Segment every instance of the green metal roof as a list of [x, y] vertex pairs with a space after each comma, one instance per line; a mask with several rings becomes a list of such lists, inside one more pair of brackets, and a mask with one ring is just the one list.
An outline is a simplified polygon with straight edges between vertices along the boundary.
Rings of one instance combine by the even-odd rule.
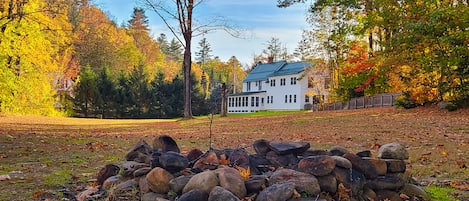
[[292, 63], [288, 63], [278, 70], [274, 72], [270, 75], [270, 77], [275, 76], [281, 76], [286, 75], [297, 74], [304, 71], [307, 68], [311, 66], [311, 64], [306, 62], [294, 62]]
[[258, 81], [262, 81], [267, 80], [270, 75], [287, 63], [284, 61], [278, 61], [280, 62], [265, 63], [261, 63], [257, 64], [255, 68], [249, 73], [243, 81], [243, 82]]
[[311, 66], [311, 63], [305, 62], [296, 62], [288, 63], [284, 61], [277, 61], [279, 62], [265, 63], [261, 63], [257, 64], [255, 68], [249, 73], [243, 81], [243, 82], [262, 81], [268, 80], [269, 77], [286, 75], [295, 74], [299, 73], [303, 71], [307, 68]]

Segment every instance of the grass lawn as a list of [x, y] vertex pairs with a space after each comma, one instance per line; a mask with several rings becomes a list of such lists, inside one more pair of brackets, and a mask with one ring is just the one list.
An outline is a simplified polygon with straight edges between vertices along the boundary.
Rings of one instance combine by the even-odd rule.
[[[469, 182], [469, 120], [469, 109], [450, 112], [429, 107], [406, 110], [391, 108], [379, 108], [359, 110], [324, 112], [269, 113], [250, 115], [234, 115], [223, 118], [214, 116], [212, 128], [212, 143], [215, 148], [231, 148], [246, 147], [248, 151], [253, 152], [251, 145], [255, 140], [263, 138], [272, 141], [306, 141], [311, 143], [313, 149], [327, 149], [335, 145], [343, 145], [353, 152], [368, 150], [375, 156], [380, 145], [393, 142], [404, 144], [408, 149], [410, 157], [407, 171], [418, 180], [431, 179], [438, 181], [449, 180], [454, 189], [463, 189], [465, 182]], [[0, 116], [0, 175], [10, 174], [11, 179], [0, 182], [0, 200], [28, 200], [39, 199], [64, 187], [74, 190], [79, 186], [88, 185], [100, 168], [109, 163], [121, 164], [126, 153], [138, 140], [143, 139], [150, 143], [155, 136], [165, 134], [172, 136], [178, 143], [183, 153], [193, 148], [208, 149], [210, 132], [210, 117], [200, 117], [189, 120], [113, 120], [16, 116]], [[448, 191], [468, 199], [466, 191]]]

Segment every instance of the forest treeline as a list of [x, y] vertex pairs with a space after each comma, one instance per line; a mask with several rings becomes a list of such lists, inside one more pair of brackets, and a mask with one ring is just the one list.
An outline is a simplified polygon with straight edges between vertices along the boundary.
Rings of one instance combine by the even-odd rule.
[[[135, 8], [127, 21], [119, 25], [91, 2], [87, 0], [6, 0], [0, 2], [0, 111], [5, 113], [49, 115], [68, 115], [88, 117], [121, 118], [143, 118], [156, 117], [161, 118], [180, 117], [183, 109], [182, 61], [183, 47], [178, 41], [161, 34], [156, 37], [151, 35], [147, 17], [143, 8]], [[199, 115], [208, 114], [220, 100], [216, 95], [222, 83], [230, 87], [234, 85], [233, 81], [234, 73], [240, 81], [246, 74], [242, 69], [237, 59], [233, 57], [227, 61], [221, 61], [218, 57], [211, 55], [210, 44], [203, 38], [199, 43], [192, 69], [193, 113]]]
[[[151, 36], [148, 19], [143, 8], [135, 8], [127, 21], [119, 24], [88, 0], [2, 0], [0, 4], [0, 113], [51, 115], [70, 115], [88, 117], [119, 118], [161, 118], [180, 117], [183, 112], [182, 57], [183, 49], [180, 42], [163, 34]], [[254, 56], [251, 68], [259, 61], [273, 56], [277, 60], [289, 60], [293, 57], [305, 61], [321, 61], [321, 68], [330, 71], [331, 100], [346, 100], [353, 97], [390, 92], [400, 92], [405, 95], [398, 100], [405, 106], [432, 104], [443, 101], [454, 107], [469, 106], [469, 2], [465, 0], [401, 0], [397, 1], [381, 0], [277, 0], [278, 7], [286, 7], [300, 3], [309, 3], [306, 19], [311, 26], [310, 30], [304, 30], [303, 37], [294, 53], [289, 54], [280, 41], [274, 37], [268, 43], [262, 55]], [[191, 72], [192, 109], [195, 116], [212, 113], [220, 102], [220, 87], [224, 82], [231, 93], [233, 88], [242, 89], [241, 82], [249, 70], [244, 71], [235, 55], [226, 62], [211, 54], [210, 45], [206, 39], [202, 39], [194, 46], [195, 54]]]

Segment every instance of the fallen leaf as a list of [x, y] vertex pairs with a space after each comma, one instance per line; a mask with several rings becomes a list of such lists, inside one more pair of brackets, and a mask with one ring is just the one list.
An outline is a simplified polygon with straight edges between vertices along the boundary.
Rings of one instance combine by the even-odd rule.
[[4, 181], [9, 180], [12, 178], [7, 174], [5, 175], [0, 175], [0, 181]]
[[244, 168], [239, 166], [235, 166], [235, 167], [240, 173], [240, 174], [245, 181], [247, 181], [249, 179], [250, 175], [250, 169], [249, 165], [247, 168]]

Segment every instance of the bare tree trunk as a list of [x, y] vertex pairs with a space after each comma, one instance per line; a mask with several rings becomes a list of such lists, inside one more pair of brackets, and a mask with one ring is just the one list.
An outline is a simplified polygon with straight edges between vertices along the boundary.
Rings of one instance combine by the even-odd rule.
[[187, 34], [186, 32], [184, 36], [186, 44], [184, 54], [183, 64], [184, 80], [184, 119], [188, 119], [192, 118], [191, 101], [191, 49], [191, 36], [187, 36], [188, 32]]
[[226, 117], [227, 115], [227, 104], [226, 91], [227, 93], [226, 85], [227, 84], [223, 83], [221, 89], [221, 107], [220, 116], [222, 117]]

